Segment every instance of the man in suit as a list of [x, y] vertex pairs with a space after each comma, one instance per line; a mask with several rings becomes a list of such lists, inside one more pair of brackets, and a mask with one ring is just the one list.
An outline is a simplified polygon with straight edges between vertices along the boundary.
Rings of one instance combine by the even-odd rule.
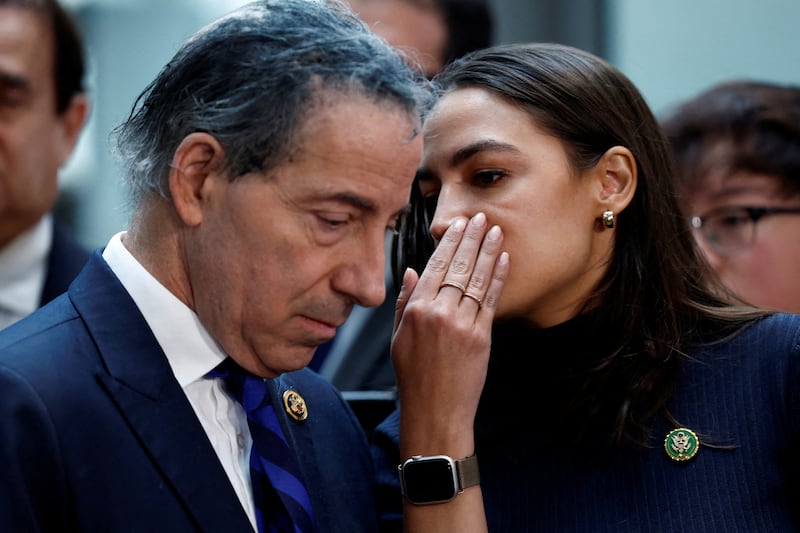
[[[384, 300], [384, 237], [404, 211], [421, 154], [420, 115], [428, 94], [416, 73], [342, 4], [305, 0], [262, 0], [221, 18], [190, 38], [139, 97], [127, 121], [114, 131], [133, 206], [129, 227], [92, 256], [67, 293], [0, 334], [0, 531], [262, 531], [278, 524], [278, 515], [295, 511], [291, 499], [277, 504], [273, 494], [305, 489], [314, 532], [374, 531], [377, 527], [372, 490], [372, 469], [366, 438], [351, 410], [334, 387], [305, 367], [319, 344], [329, 341], [355, 305], [373, 306]], [[274, 410], [271, 433], [287, 443], [287, 453], [266, 460], [292, 462], [300, 471], [289, 484], [268, 472], [270, 486], [256, 488], [253, 456], [264, 450], [261, 427], [253, 426], [248, 409], [224, 374], [234, 367], [245, 382], [262, 387], [263, 403]]]
[[58, 173], [73, 151], [86, 117], [88, 104], [83, 84], [84, 70], [84, 51], [79, 33], [67, 12], [54, 0], [23, 2], [16, 0], [0, 0], [0, 329], [22, 318], [64, 291], [89, 257], [89, 252], [81, 246], [56, 222], [51, 212], [58, 196]]

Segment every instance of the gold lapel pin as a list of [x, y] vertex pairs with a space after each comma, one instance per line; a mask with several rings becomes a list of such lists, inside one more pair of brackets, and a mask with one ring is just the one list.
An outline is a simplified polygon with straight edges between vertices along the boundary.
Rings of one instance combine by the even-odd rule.
[[670, 459], [678, 462], [682, 462], [690, 460], [697, 454], [700, 444], [696, 434], [692, 430], [685, 428], [678, 428], [669, 432], [666, 437], [664, 444], [665, 450]]
[[299, 422], [306, 420], [308, 413], [306, 403], [300, 394], [296, 390], [289, 389], [284, 392], [282, 398], [286, 412], [295, 420]]

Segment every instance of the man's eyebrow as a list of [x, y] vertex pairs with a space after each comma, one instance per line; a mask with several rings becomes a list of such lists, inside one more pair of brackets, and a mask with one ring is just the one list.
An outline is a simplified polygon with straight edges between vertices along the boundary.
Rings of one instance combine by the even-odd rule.
[[477, 153], [485, 151], [489, 151], [512, 152], [517, 154], [521, 153], [519, 149], [513, 145], [493, 140], [492, 139], [479, 141], [464, 147], [456, 151], [451, 158], [451, 166], [457, 166]]
[[[319, 200], [345, 203], [360, 210], [373, 213], [377, 212], [377, 206], [371, 201], [359, 195], [348, 192], [336, 192], [336, 193], [320, 196]], [[410, 201], [392, 215], [394, 217], [401, 217], [411, 212], [412, 207]]]
[[348, 192], [337, 192], [332, 194], [322, 197], [323, 200], [334, 201], [344, 203], [365, 211], [375, 211], [376, 207], [373, 202], [359, 195]]

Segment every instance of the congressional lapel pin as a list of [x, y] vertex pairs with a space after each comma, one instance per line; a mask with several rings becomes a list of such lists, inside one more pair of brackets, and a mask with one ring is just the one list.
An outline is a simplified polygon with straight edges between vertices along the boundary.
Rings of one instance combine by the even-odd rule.
[[669, 432], [666, 437], [664, 445], [667, 454], [673, 461], [682, 462], [690, 460], [697, 454], [699, 447], [699, 441], [696, 434], [692, 430], [685, 428], [678, 428]]
[[307, 419], [308, 414], [306, 402], [298, 392], [292, 389], [284, 391], [282, 398], [286, 412], [296, 421], [301, 422]]

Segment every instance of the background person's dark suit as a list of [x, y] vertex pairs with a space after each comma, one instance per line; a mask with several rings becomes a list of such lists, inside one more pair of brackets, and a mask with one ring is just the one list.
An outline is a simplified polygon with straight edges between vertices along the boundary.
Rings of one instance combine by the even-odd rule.
[[[0, 333], [0, 462], [0, 531], [252, 531], [251, 525], [202, 427], [170, 369], [166, 358], [132, 300], [97, 252], [64, 296]], [[310, 491], [318, 532], [358, 532], [375, 530], [371, 465], [366, 440], [355, 419], [334, 389], [308, 369], [282, 375], [273, 381], [275, 405], [281, 405], [279, 395], [290, 386], [305, 397], [309, 415], [304, 423], [294, 423], [280, 407], [278, 413], [309, 487], [324, 488]]]
[[59, 223], [53, 221], [53, 238], [51, 248], [48, 254], [46, 276], [40, 301], [40, 305], [44, 305], [68, 289], [69, 284], [78, 274], [89, 258], [90, 252], [76, 241]]

